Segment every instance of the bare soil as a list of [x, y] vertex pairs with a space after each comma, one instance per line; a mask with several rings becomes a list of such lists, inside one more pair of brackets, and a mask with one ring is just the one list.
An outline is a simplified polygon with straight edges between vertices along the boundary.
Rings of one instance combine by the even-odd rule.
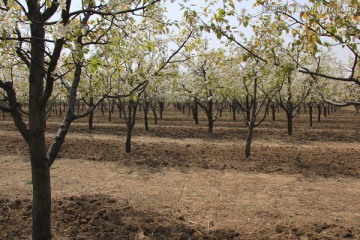
[[[113, 114], [113, 121], [108, 123], [108, 117], [97, 112], [93, 130], [87, 130], [86, 118], [74, 123], [58, 158], [52, 167], [53, 208], [52, 215], [52, 224], [54, 239], [360, 239], [360, 116], [351, 108], [343, 108], [309, 127], [307, 114], [302, 113], [294, 119], [294, 136], [287, 136], [285, 117], [280, 113], [274, 123], [270, 118], [256, 129], [251, 158], [245, 159], [243, 150], [246, 128], [238, 115], [239, 121], [233, 122], [228, 111], [217, 121], [213, 135], [207, 133], [206, 122], [202, 115], [200, 125], [195, 125], [188, 116], [168, 107], [162, 120], [155, 124], [150, 116], [150, 131], [145, 133], [140, 112], [133, 139], [133, 150], [131, 154], [124, 154], [125, 127], [123, 121]], [[0, 239], [28, 239], [31, 234], [31, 180], [27, 146], [8, 117], [0, 121], [1, 150], [0, 166]], [[47, 140], [50, 144], [61, 118], [52, 115], [47, 124]]]

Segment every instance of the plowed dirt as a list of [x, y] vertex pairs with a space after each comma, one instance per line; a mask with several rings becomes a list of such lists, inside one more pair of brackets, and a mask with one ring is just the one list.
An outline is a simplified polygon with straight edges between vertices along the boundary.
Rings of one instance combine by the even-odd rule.
[[[315, 123], [312, 128], [308, 127], [308, 115], [303, 113], [295, 118], [294, 136], [287, 136], [285, 118], [281, 113], [275, 123], [269, 119], [256, 128], [251, 157], [246, 159], [243, 152], [246, 127], [241, 121], [231, 121], [229, 112], [217, 121], [213, 134], [208, 134], [204, 117], [199, 125], [195, 125], [188, 116], [168, 107], [162, 120], [155, 125], [150, 117], [150, 131], [144, 131], [141, 116], [135, 128], [132, 154], [124, 154], [125, 127], [122, 119], [113, 118], [113, 122], [107, 122], [107, 116], [96, 115], [95, 129], [87, 130], [86, 118], [73, 124], [60, 153], [52, 168], [53, 209], [52, 214], [52, 227], [54, 239], [256, 239], [360, 239], [360, 116], [351, 108], [344, 108]], [[31, 234], [31, 180], [27, 146], [8, 117], [0, 122], [1, 150], [0, 166], [0, 239], [28, 239]], [[60, 117], [52, 116], [47, 124], [47, 143], [52, 142]]]

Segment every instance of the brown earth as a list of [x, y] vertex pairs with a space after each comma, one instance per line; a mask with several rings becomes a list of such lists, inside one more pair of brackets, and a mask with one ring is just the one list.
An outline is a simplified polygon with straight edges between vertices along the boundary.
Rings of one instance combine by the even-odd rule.
[[[281, 113], [275, 122], [268, 120], [256, 129], [251, 158], [245, 159], [243, 151], [246, 129], [242, 121], [232, 122], [227, 112], [216, 123], [214, 134], [208, 135], [204, 118], [197, 127], [186, 114], [182, 114], [169, 107], [165, 112], [164, 119], [155, 124], [151, 121], [149, 133], [144, 131], [141, 117], [135, 129], [133, 140], [133, 150], [131, 154], [124, 154], [124, 139], [125, 127], [123, 121], [113, 117], [113, 122], [109, 123], [107, 117], [97, 113], [94, 130], [88, 131], [85, 118], [74, 123], [58, 158], [52, 167], [53, 211], [52, 215], [54, 239], [360, 239], [360, 116], [350, 107], [332, 114], [310, 128], [307, 113], [295, 117], [294, 136], [287, 136], [285, 118]], [[0, 167], [0, 232], [0, 239], [27, 239], [31, 234], [31, 179], [26, 145], [8, 117], [0, 122], [1, 150]], [[50, 144], [60, 118], [52, 115], [47, 125], [47, 139]]]

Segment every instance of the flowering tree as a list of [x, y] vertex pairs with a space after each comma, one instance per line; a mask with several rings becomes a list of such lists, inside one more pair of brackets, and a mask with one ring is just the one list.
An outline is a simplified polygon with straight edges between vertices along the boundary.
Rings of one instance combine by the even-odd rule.
[[226, 100], [222, 93], [224, 88], [223, 83], [223, 78], [226, 73], [225, 69], [226, 65], [225, 62], [226, 57], [223, 49], [212, 49], [214, 50], [207, 49], [207, 44], [205, 44], [205, 49], [196, 50], [193, 56], [189, 56], [187, 61], [184, 63], [187, 71], [181, 79], [179, 79], [177, 87], [185, 94], [198, 106], [205, 112], [208, 123], [208, 132], [213, 133], [214, 124], [218, 115], [224, 106], [222, 103]]
[[[254, 129], [262, 123], [266, 118], [269, 105], [275, 96], [281, 89], [283, 85], [282, 80], [279, 76], [278, 72], [271, 66], [263, 63], [258, 60], [254, 59], [249, 59], [246, 64], [242, 69], [241, 75], [242, 77], [242, 85], [246, 92], [245, 97], [247, 101], [246, 102], [245, 106], [247, 114], [245, 119], [248, 127], [245, 149], [245, 153], [246, 157], [250, 157], [251, 153], [251, 147]], [[262, 116], [259, 114], [263, 112]]]
[[[50, 222], [51, 199], [50, 168], [56, 157], [63, 143], [71, 122], [78, 118], [74, 113], [77, 96], [77, 91], [81, 78], [84, 64], [87, 60], [87, 53], [90, 46], [96, 44], [107, 44], [106, 37], [109, 29], [114, 27], [113, 22], [120, 19], [129, 25], [133, 23], [131, 15], [138, 12], [141, 14], [156, 4], [160, 0], [146, 1], [99, 1], [91, 0], [83, 1], [79, 8], [71, 8], [72, 0], [48, 1], [29, 0], [25, 2], [19, 1], [0, 1], [0, 47], [2, 56], [6, 53], [10, 53], [12, 57], [5, 64], [12, 64], [20, 62], [28, 68], [22, 79], [27, 79], [29, 92], [26, 99], [29, 104], [28, 115], [28, 125], [24, 120], [18, 93], [11, 79], [0, 79], [0, 88], [4, 91], [6, 96], [5, 103], [1, 105], [1, 109], [10, 113], [18, 130], [26, 141], [29, 147], [33, 187], [32, 232], [32, 239], [51, 239]], [[53, 93], [54, 85], [62, 76], [58, 65], [65, 48], [70, 49], [73, 62], [73, 76], [66, 86], [68, 93], [68, 109], [55, 138], [48, 150], [46, 152], [44, 124], [46, 119], [46, 106]]]
[[[336, 46], [340, 46], [349, 53], [350, 57], [348, 63], [342, 64], [342, 69], [340, 73], [331, 74], [325, 71], [317, 71], [316, 64], [311, 67], [304, 65], [297, 71], [315, 77], [321, 77], [325, 79], [330, 80], [352, 83], [360, 86], [360, 67], [359, 50], [358, 48], [360, 31], [359, 27], [360, 16], [358, 11], [359, 3], [351, 0], [339, 1], [332, 0], [328, 1], [320, 0], [313, 0], [301, 5], [297, 3], [286, 5], [281, 5], [281, 1], [265, 0], [258, 0], [256, 4], [260, 4], [267, 10], [271, 5], [271, 12], [265, 14], [273, 14], [274, 18], [274, 26], [293, 36], [296, 40], [293, 42], [299, 45], [305, 43], [309, 50], [313, 51], [314, 54], [320, 52], [325, 48], [332, 48]], [[341, 106], [354, 105], [360, 105], [360, 101], [348, 99], [341, 102], [336, 102], [324, 99], [327, 102]], [[276, 6], [283, 6], [280, 8]]]
[[[176, 37], [169, 30], [165, 30], [173, 23], [167, 23], [165, 18], [162, 13], [162, 8], [154, 9], [154, 14], [150, 17], [134, 23], [142, 31], [135, 34], [131, 34], [126, 38], [113, 45], [109, 50], [107, 46], [100, 46], [107, 53], [106, 68], [112, 67], [114, 71], [110, 79], [114, 79], [112, 80], [110, 92], [104, 96], [110, 99], [114, 99], [120, 103], [127, 111], [123, 111], [127, 128], [125, 147], [127, 153], [131, 153], [131, 142], [133, 127], [135, 126], [137, 109], [142, 100], [145, 100], [145, 117], [147, 117], [149, 96], [151, 91], [157, 84], [163, 80], [166, 75], [171, 74], [175, 69], [168, 66], [177, 63], [182, 60], [177, 57], [179, 53], [183, 48], [191, 37], [194, 32], [186, 28], [178, 30], [183, 34]], [[112, 31], [112, 37], [120, 39], [123, 31], [128, 32], [126, 27], [119, 32], [117, 28]], [[148, 85], [152, 88], [146, 92]], [[169, 47], [172, 43], [176, 47]], [[139, 43], [143, 42], [146, 44], [140, 45]]]

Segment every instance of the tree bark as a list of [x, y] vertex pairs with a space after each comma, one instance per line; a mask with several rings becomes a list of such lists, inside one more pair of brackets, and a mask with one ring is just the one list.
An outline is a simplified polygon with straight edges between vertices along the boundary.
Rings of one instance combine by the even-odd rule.
[[[258, 97], [257, 91], [258, 85], [257, 78], [255, 78], [254, 81], [254, 86], [251, 99], [251, 105], [247, 105], [252, 107], [250, 108], [252, 109], [248, 109], [251, 114], [249, 120], [247, 121], [248, 125], [247, 140], [246, 138], [245, 152], [246, 158], [249, 158], [251, 155], [251, 146], [254, 128], [256, 127], [256, 119], [258, 111], [258, 103], [257, 105]], [[266, 108], [264, 118], [266, 117]]]
[[130, 153], [132, 149], [130, 148], [132, 148], [131, 145], [132, 145], [131, 142], [132, 134], [133, 126], [129, 125], [131, 126], [127, 126], [127, 129], [126, 142], [125, 146], [126, 150], [125, 148], [126, 153]]
[[209, 100], [207, 104], [207, 111], [206, 113], [208, 121], [208, 133], [213, 133], [214, 122], [213, 117], [213, 100]]
[[104, 108], [104, 104], [103, 101], [100, 105], [100, 109], [102, 114], [103, 117], [104, 115], [104, 110], [105, 112]]
[[272, 105], [270, 106], [272, 111], [272, 121], [275, 121], [276, 119], [276, 106], [274, 104], [270, 104]]
[[310, 123], [310, 127], [313, 127], [313, 106], [311, 102], [309, 105], [309, 113]]
[[130, 153], [132, 148], [131, 145], [132, 145], [131, 141], [133, 128], [135, 124], [135, 121], [138, 104], [138, 101], [129, 100], [128, 105], [128, 115], [124, 117], [126, 118], [127, 134], [125, 145], [125, 149], [126, 153]]
[[232, 114], [232, 120], [235, 121], [236, 121], [236, 103], [237, 102], [233, 101], [230, 107]]
[[251, 155], [251, 146], [253, 134], [254, 126], [253, 122], [252, 124], [251, 122], [248, 126], [248, 130], [246, 142], [245, 151], [246, 158], [250, 157]]
[[32, 8], [32, 16], [29, 16], [35, 21], [30, 25], [32, 39], [30, 52], [31, 58], [31, 62], [29, 80], [29, 134], [30, 138], [29, 143], [30, 157], [32, 177], [33, 192], [32, 215], [32, 240], [38, 240], [51, 239], [51, 222], [50, 218], [51, 206], [50, 168], [48, 162], [46, 153], [45, 134], [44, 124], [46, 116], [45, 115], [45, 103], [39, 103], [40, 98], [44, 92], [44, 80], [45, 74], [43, 66], [44, 66], [44, 52], [45, 46], [44, 42], [45, 34], [44, 27], [41, 22], [41, 13]]
[[212, 118], [212, 115], [207, 117], [208, 119], [208, 133], [211, 133], [209, 134], [213, 133], [214, 123], [214, 122]]
[[159, 104], [159, 117], [162, 121], [163, 117], [163, 113], [165, 105], [164, 101], [160, 101]]
[[319, 103], [317, 104], [318, 116], [318, 122], [322, 121], [321, 120], [321, 103]]
[[149, 131], [148, 116], [149, 109], [150, 103], [149, 101], [145, 101], [144, 108], [144, 125], [145, 131]]
[[80, 107], [80, 101], [77, 101], [76, 106], [77, 104], [77, 115], [80, 115], [80, 109], [81, 105]]
[[45, 147], [45, 140], [41, 131], [36, 133], [32, 132], [31, 134], [30, 149], [31, 169], [32, 175], [33, 195], [32, 212], [32, 239], [34, 240], [51, 239], [51, 222], [50, 218], [51, 206], [51, 195], [50, 174], [50, 170], [46, 156]]
[[194, 101], [192, 105], [192, 109], [193, 117], [194, 120], [196, 125], [199, 124], [198, 109], [198, 105], [196, 101]]
[[112, 120], [112, 109], [110, 101], [108, 104], [109, 104], [108, 111], [108, 121], [111, 122]]
[[[89, 115], [88, 122], [88, 127], [91, 131], [93, 128], [93, 116], [94, 114], [92, 110]], [[91, 105], [88, 107], [92, 107], [94, 103], [93, 98], [92, 96], [90, 99], [89, 105]]]
[[293, 133], [293, 120], [292, 111], [288, 112], [287, 113], [287, 123], [288, 135], [292, 135]]
[[151, 106], [151, 109], [153, 113], [154, 119], [154, 123], [157, 124], [158, 123], [158, 119], [156, 110], [156, 106]]
[[62, 103], [60, 103], [59, 106], [59, 115], [61, 118], [62, 114], [62, 110], [63, 112], [62, 107]]

